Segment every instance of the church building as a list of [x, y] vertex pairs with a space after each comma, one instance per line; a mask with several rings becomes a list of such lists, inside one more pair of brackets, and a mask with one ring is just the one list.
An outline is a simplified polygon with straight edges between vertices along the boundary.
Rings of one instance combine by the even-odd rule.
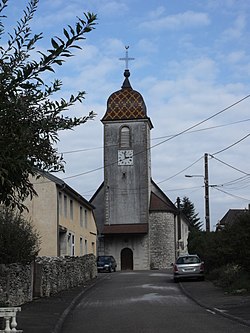
[[113, 255], [117, 262], [117, 270], [131, 270], [160, 269], [169, 267], [179, 253], [187, 251], [188, 222], [179, 212], [177, 208], [151, 178], [151, 165], [150, 132], [153, 127], [151, 120], [148, 116], [146, 106], [142, 95], [132, 88], [129, 79], [130, 73], [126, 66], [124, 74], [125, 78], [121, 89], [111, 94], [107, 102], [107, 109], [101, 121], [104, 127], [104, 180], [89, 202], [95, 207], [94, 213], [98, 231], [98, 255]]

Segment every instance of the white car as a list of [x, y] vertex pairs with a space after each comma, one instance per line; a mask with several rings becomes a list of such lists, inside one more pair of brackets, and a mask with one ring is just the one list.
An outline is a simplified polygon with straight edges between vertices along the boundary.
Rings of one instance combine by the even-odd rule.
[[173, 265], [173, 277], [175, 282], [177, 282], [181, 279], [191, 278], [195, 278], [200, 280], [204, 280], [204, 262], [202, 262], [198, 255], [183, 255], [178, 257], [176, 261]]

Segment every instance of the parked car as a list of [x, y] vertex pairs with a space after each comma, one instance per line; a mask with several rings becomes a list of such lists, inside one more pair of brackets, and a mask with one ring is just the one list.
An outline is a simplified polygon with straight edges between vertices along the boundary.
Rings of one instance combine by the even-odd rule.
[[98, 256], [97, 259], [97, 268], [98, 272], [104, 271], [113, 272], [111, 271], [115, 272], [116, 270], [117, 265], [115, 260], [113, 256], [109, 256], [103, 255], [105, 256]]
[[204, 262], [202, 262], [198, 255], [183, 255], [178, 257], [176, 261], [173, 265], [173, 277], [175, 282], [177, 282], [181, 279], [191, 278], [195, 278], [200, 280], [204, 280]]

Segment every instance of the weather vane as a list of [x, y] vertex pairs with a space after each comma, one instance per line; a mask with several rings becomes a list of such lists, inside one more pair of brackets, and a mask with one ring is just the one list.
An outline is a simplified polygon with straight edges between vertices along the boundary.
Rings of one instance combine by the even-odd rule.
[[124, 69], [128, 70], [128, 62], [131, 60], [135, 60], [135, 58], [128, 57], [128, 52], [129, 46], [125, 46], [126, 52], [125, 57], [123, 58], [119, 58], [119, 60], [121, 60], [125, 61], [126, 68]]

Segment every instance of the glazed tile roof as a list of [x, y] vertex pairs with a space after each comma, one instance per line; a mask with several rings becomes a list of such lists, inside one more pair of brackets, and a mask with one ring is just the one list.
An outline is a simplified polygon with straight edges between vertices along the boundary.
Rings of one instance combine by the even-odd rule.
[[121, 120], [144, 119], [148, 119], [146, 112], [146, 106], [142, 96], [140, 93], [132, 89], [128, 78], [130, 75], [128, 70], [125, 70], [124, 77], [125, 75], [125, 79], [122, 86], [122, 89], [118, 91], [113, 93], [109, 98], [107, 104], [107, 110], [102, 120]]

